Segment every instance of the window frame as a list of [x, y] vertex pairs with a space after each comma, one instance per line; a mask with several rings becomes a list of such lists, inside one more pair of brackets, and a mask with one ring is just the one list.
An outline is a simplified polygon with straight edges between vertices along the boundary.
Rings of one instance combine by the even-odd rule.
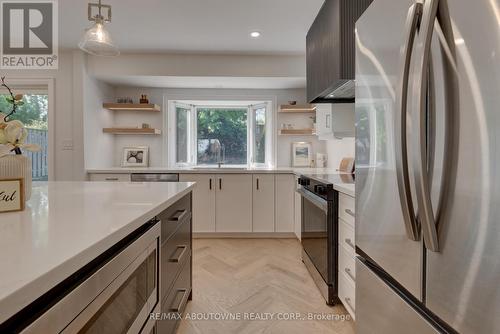
[[[198, 109], [246, 109], [247, 119], [247, 163], [240, 165], [229, 165], [234, 168], [243, 167], [270, 167], [274, 166], [275, 159], [274, 155], [275, 135], [273, 131], [274, 118], [273, 115], [273, 105], [272, 101], [266, 101], [262, 102], [258, 101], [254, 104], [243, 104], [236, 100], [230, 100], [228, 104], [218, 103], [209, 103], [213, 101], [204, 101], [204, 103], [196, 104], [186, 103], [182, 101], [169, 101], [168, 116], [169, 129], [168, 148], [168, 165], [171, 167], [178, 167], [182, 168], [199, 166], [197, 159], [197, 117]], [[187, 110], [189, 105], [188, 124], [188, 163], [177, 163], [177, 117], [176, 112], [179, 105]], [[265, 159], [265, 163], [254, 163], [255, 150], [254, 146], [255, 136], [255, 111], [264, 108], [266, 111], [266, 138]], [[202, 165], [208, 168], [212, 167], [217, 167], [217, 165]]]

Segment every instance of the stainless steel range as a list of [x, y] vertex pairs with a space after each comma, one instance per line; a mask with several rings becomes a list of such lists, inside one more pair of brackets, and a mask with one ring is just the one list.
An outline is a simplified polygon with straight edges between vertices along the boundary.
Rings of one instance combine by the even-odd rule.
[[[337, 295], [338, 287], [337, 278], [338, 240], [338, 192], [334, 190], [333, 185], [334, 181], [345, 182], [339, 175], [333, 175], [327, 175], [301, 176], [298, 181], [301, 186], [297, 191], [301, 196], [301, 222], [302, 228], [301, 237], [303, 249], [302, 255], [302, 259], [326, 301], [330, 306], [340, 302]], [[351, 175], [348, 183], [353, 183]]]

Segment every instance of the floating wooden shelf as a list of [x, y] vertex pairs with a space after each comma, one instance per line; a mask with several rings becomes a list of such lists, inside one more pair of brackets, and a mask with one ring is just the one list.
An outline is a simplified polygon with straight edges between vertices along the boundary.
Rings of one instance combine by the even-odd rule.
[[159, 135], [161, 134], [161, 130], [152, 128], [145, 128], [147, 129], [141, 128], [103, 128], [103, 132], [106, 133], [120, 135]]
[[160, 112], [161, 110], [160, 106], [155, 104], [139, 104], [119, 103], [103, 103], [103, 108], [110, 110], [117, 111], [145, 111]]
[[281, 129], [280, 131], [280, 135], [314, 135], [314, 130], [312, 129]]
[[282, 113], [315, 113], [316, 111], [316, 106], [312, 105], [281, 105], [280, 108], [279, 112]]

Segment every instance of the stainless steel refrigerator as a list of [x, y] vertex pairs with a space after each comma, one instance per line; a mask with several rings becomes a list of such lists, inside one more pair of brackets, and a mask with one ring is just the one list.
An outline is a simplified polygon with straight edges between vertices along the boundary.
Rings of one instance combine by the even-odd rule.
[[375, 0], [356, 24], [356, 240], [357, 249], [356, 276], [356, 333], [433, 333], [437, 332], [484, 333], [500, 333], [500, 0]]

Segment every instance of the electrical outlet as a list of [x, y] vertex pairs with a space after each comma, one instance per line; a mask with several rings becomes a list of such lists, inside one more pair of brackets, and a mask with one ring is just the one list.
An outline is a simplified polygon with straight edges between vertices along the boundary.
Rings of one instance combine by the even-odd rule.
[[73, 141], [70, 139], [66, 139], [62, 141], [62, 150], [73, 150]]

